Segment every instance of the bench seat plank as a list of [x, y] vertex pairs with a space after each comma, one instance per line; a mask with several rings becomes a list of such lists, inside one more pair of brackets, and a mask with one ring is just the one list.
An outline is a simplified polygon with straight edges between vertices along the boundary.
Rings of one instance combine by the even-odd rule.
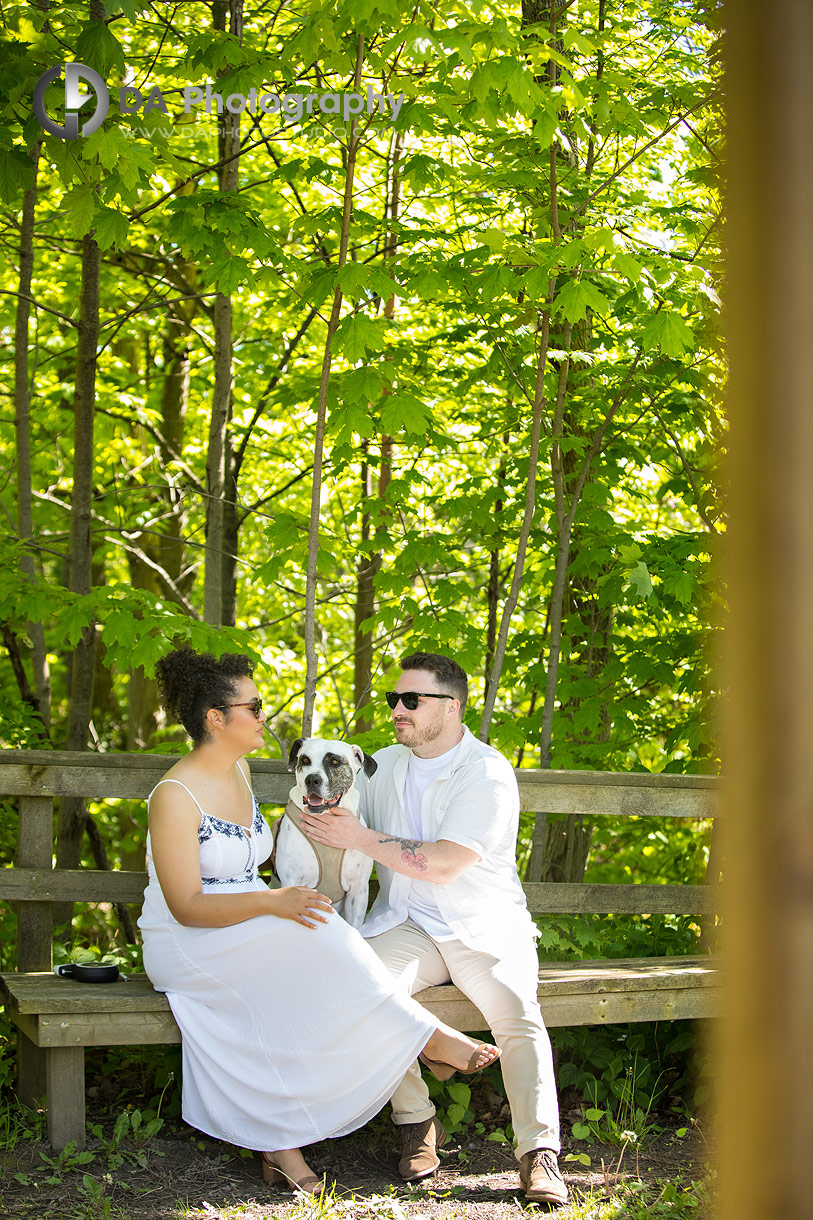
[[[541, 964], [538, 998], [548, 1026], [691, 1018], [716, 1015], [718, 1000], [719, 974], [715, 960], [707, 956], [554, 963]], [[133, 975], [125, 982], [89, 985], [43, 972], [0, 975], [0, 982], [13, 1020], [36, 1046], [49, 1047], [176, 1043], [181, 1040], [165, 996], [155, 992], [145, 975]], [[475, 1006], [450, 984], [426, 989], [417, 998], [434, 1015], [457, 1028], [472, 1031], [486, 1028], [486, 1022]]]

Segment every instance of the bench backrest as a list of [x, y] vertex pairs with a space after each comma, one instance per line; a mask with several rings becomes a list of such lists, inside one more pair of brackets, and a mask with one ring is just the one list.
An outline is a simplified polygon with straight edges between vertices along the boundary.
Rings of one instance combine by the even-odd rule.
[[[0, 869], [0, 899], [18, 903], [18, 971], [51, 969], [52, 904], [71, 902], [140, 903], [146, 882], [145, 872], [54, 869], [54, 797], [73, 796], [93, 800], [124, 798], [143, 800], [176, 759], [168, 755], [71, 753], [55, 751], [1, 751], [0, 756], [0, 798], [19, 797], [19, 834], [15, 868]], [[617, 816], [710, 819], [717, 814], [719, 783], [718, 777], [639, 773], [572, 772], [520, 769], [516, 771], [523, 811], [592, 817]], [[524, 886], [532, 913], [586, 913], [711, 915], [720, 908], [715, 885], [577, 884], [544, 882]], [[260, 802], [284, 807], [292, 779], [282, 762], [253, 759], [251, 765], [254, 790]]]

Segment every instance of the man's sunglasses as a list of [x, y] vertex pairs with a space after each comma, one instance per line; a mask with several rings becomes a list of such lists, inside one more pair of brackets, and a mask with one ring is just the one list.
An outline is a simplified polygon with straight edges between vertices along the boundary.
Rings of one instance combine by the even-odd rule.
[[448, 694], [439, 694], [431, 692], [420, 692], [408, 691], [406, 692], [386, 692], [385, 697], [387, 703], [390, 709], [394, 710], [400, 700], [406, 710], [412, 711], [417, 709], [420, 698], [449, 699], [456, 697]]
[[216, 708], [221, 709], [241, 707], [247, 707], [251, 709], [255, 718], [259, 719], [262, 712], [263, 706], [262, 699], [258, 698], [249, 702], [224, 705], [214, 705]]

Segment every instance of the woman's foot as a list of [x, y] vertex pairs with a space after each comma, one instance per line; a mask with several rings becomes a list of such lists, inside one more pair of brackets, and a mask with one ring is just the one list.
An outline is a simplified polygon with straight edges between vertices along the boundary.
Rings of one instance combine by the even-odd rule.
[[285, 1184], [293, 1192], [298, 1191], [305, 1194], [314, 1195], [321, 1193], [324, 1188], [324, 1182], [314, 1174], [307, 1164], [299, 1149], [288, 1149], [261, 1153], [264, 1180], [269, 1184]]
[[478, 1043], [448, 1026], [443, 1025], [438, 1027], [425, 1045], [419, 1057], [433, 1072], [438, 1079], [446, 1080], [456, 1071], [471, 1074], [481, 1070], [498, 1059], [502, 1051], [490, 1044]]

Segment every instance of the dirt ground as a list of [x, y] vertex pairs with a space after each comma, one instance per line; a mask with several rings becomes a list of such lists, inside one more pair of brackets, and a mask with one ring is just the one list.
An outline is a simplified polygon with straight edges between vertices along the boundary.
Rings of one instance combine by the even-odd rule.
[[[525, 1203], [511, 1149], [480, 1136], [452, 1137], [441, 1153], [441, 1170], [417, 1186], [406, 1186], [397, 1175], [397, 1146], [394, 1128], [381, 1116], [359, 1133], [311, 1147], [308, 1160], [318, 1173], [324, 1173], [333, 1191], [330, 1206], [294, 1203], [288, 1192], [263, 1185], [259, 1158], [204, 1138], [179, 1122], [169, 1123], [141, 1149], [129, 1137], [117, 1148], [111, 1143], [112, 1120], [100, 1117], [104, 1138], [88, 1140], [93, 1159], [75, 1166], [57, 1164], [47, 1143], [22, 1142], [1, 1157], [0, 1217], [21, 1220], [183, 1220], [282, 1219], [288, 1216], [326, 1220], [331, 1216], [384, 1220], [505, 1220], [523, 1213], [539, 1214], [539, 1207]], [[575, 1204], [606, 1199], [624, 1182], [664, 1183], [702, 1178], [708, 1150], [701, 1131], [694, 1125], [686, 1131], [673, 1119], [662, 1119], [665, 1126], [640, 1149], [627, 1145], [619, 1168], [619, 1148], [565, 1139], [560, 1164]], [[588, 1154], [590, 1166], [564, 1159], [568, 1151]], [[570, 1205], [556, 1213], [563, 1220], [578, 1213]]]

